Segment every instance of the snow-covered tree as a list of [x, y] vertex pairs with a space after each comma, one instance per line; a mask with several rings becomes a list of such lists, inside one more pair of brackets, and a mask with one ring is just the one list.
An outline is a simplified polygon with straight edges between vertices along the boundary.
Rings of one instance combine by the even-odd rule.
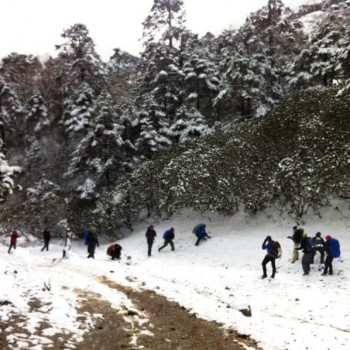
[[[85, 178], [89, 178], [91, 183], [95, 183], [94, 187], [102, 183], [108, 186], [114, 183], [120, 174], [126, 171], [125, 157], [124, 150], [124, 142], [121, 136], [123, 132], [123, 128], [120, 124], [110, 96], [107, 92], [103, 92], [97, 100], [95, 109], [96, 119], [96, 124], [80, 142], [73, 153], [69, 168], [66, 176], [71, 176], [74, 174], [83, 174]], [[96, 188], [90, 186], [88, 188]]]
[[87, 83], [83, 82], [69, 99], [66, 100], [64, 106], [65, 108], [63, 116], [63, 124], [65, 129], [67, 133], [74, 133], [84, 131], [88, 128], [93, 125], [93, 116], [95, 104], [95, 96], [93, 90]]
[[176, 46], [181, 37], [185, 23], [185, 17], [184, 4], [182, 0], [154, 0], [154, 2], [150, 12], [143, 23], [144, 32], [143, 37], [146, 46], [151, 43], [158, 42], [170, 48]]
[[11, 194], [12, 194], [16, 186], [15, 185], [14, 181], [15, 175], [21, 172], [21, 168], [17, 166], [10, 166], [7, 161], [6, 157], [2, 151], [3, 147], [3, 142], [1, 138], [0, 139], [0, 202], [1, 202], [5, 201], [6, 197]]
[[8, 84], [10, 84], [16, 91], [18, 97], [21, 103], [25, 103], [32, 95], [34, 91], [38, 89], [38, 84], [39, 84], [43, 67], [38, 57], [31, 55], [27, 55], [15, 53], [11, 53], [11, 54], [3, 58], [2, 57], [0, 68], [0, 75], [2, 75]]
[[189, 110], [183, 105], [178, 111], [176, 117], [176, 122], [172, 125], [170, 129], [172, 136], [176, 142], [183, 142], [206, 135], [210, 132], [210, 128], [209, 128], [205, 119], [194, 107]]
[[340, 41], [344, 34], [345, 30], [345, 25], [350, 18], [344, 13], [330, 13], [319, 25], [310, 38], [307, 44], [289, 68], [290, 73], [289, 85], [293, 88], [306, 88], [312, 86], [327, 86], [332, 85], [336, 76], [337, 56], [341, 53]]
[[106, 86], [107, 82], [108, 71], [105, 64], [101, 60], [95, 49], [95, 45], [93, 39], [89, 36], [89, 32], [87, 28], [84, 24], [78, 23], [65, 30], [61, 35], [65, 42], [55, 46], [58, 51], [58, 60], [61, 66], [61, 79], [62, 83], [66, 89], [73, 90], [82, 83], [86, 82], [98, 93]]
[[36, 92], [29, 100], [27, 104], [28, 113], [25, 118], [26, 120], [28, 132], [33, 130], [36, 134], [49, 125], [50, 123], [48, 116], [48, 112], [45, 101], [39, 92]]
[[15, 127], [21, 124], [24, 111], [23, 106], [22, 106], [14, 89], [0, 76], [0, 138], [7, 143], [11, 143], [13, 141], [11, 139], [7, 140], [7, 134], [15, 131]]

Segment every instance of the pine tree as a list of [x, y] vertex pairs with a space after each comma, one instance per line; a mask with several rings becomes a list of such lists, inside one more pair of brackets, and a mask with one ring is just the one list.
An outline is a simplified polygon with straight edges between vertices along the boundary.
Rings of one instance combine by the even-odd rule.
[[38, 89], [38, 84], [40, 80], [43, 68], [43, 67], [38, 57], [32, 55], [28, 55], [13, 53], [1, 59], [0, 73], [4, 78], [8, 84], [10, 84], [16, 91], [18, 97], [21, 103], [25, 103], [32, 95], [34, 91]]
[[98, 94], [106, 86], [107, 82], [108, 71], [105, 64], [101, 60], [95, 49], [95, 45], [93, 39], [89, 36], [89, 32], [86, 26], [83, 24], [78, 23], [65, 30], [61, 35], [65, 42], [59, 45], [56, 45], [56, 49], [59, 50], [58, 57], [62, 71], [61, 72], [61, 80], [66, 89], [74, 90], [79, 85], [84, 82], [88, 83], [95, 91]]
[[63, 124], [65, 129], [67, 133], [73, 133], [82, 131], [86, 131], [89, 127], [93, 125], [93, 117], [95, 98], [93, 89], [86, 83], [84, 81], [77, 89], [71, 97], [65, 101], [65, 110], [63, 116]]
[[11, 194], [12, 194], [15, 187], [14, 178], [16, 174], [21, 172], [21, 168], [16, 166], [9, 166], [9, 165], [5, 156], [3, 152], [3, 142], [1, 138], [0, 139], [0, 202], [1, 202], [5, 201], [6, 197]]
[[22, 120], [24, 112], [23, 106], [22, 106], [14, 89], [6, 82], [2, 76], [0, 76], [0, 137], [7, 145], [12, 144], [13, 140], [9, 137], [6, 137], [16, 132], [16, 127], [21, 128], [22, 124]]
[[102, 183], [108, 186], [114, 183], [120, 174], [128, 170], [125, 160], [124, 142], [121, 136], [123, 132], [123, 128], [120, 124], [110, 96], [107, 92], [103, 92], [99, 97], [96, 103], [96, 108], [94, 114], [96, 114], [96, 122], [95, 126], [80, 142], [73, 153], [68, 172], [65, 176], [69, 177], [75, 174], [83, 174], [83, 178], [88, 178], [98, 186]]
[[345, 13], [334, 15], [336, 14], [330, 13], [319, 25], [311, 37], [305, 48], [303, 49], [290, 68], [290, 74], [289, 83], [291, 88], [306, 88], [312, 86], [331, 86], [336, 77], [337, 57], [341, 51], [340, 46], [340, 41], [345, 31], [345, 27], [349, 18]]
[[27, 125], [27, 134], [33, 133], [37, 133], [41, 131], [48, 126], [50, 122], [48, 118], [48, 113], [45, 101], [39, 92], [36, 92], [29, 100], [27, 105], [28, 113], [25, 118]]

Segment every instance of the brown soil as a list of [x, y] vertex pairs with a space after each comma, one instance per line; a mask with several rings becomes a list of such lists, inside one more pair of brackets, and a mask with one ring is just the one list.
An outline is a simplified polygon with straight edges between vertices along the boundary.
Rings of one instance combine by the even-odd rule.
[[[100, 282], [116, 290], [125, 294], [134, 305], [132, 309], [124, 306], [119, 309], [112, 308], [110, 303], [104, 300], [98, 295], [80, 290], [76, 292], [80, 303], [79, 314], [82, 328], [88, 328], [86, 321], [87, 315], [94, 320], [94, 326], [85, 333], [83, 341], [78, 343], [75, 348], [81, 350], [114, 350], [135, 349], [158, 350], [224, 350], [259, 349], [256, 343], [247, 336], [239, 334], [233, 330], [224, 329], [220, 324], [201, 319], [178, 304], [168, 300], [152, 291], [146, 290], [137, 291], [131, 288], [120, 285], [110, 280], [106, 277], [101, 277]], [[15, 349], [15, 345], [7, 344], [7, 336], [11, 333], [21, 333], [24, 340], [31, 336], [17, 326], [26, 321], [19, 316], [13, 316], [9, 322], [0, 322], [0, 350]], [[42, 346], [43, 349], [70, 349], [74, 343], [71, 338], [72, 334], [60, 334], [50, 338], [54, 346]], [[37, 310], [42, 306], [38, 300], [33, 300], [31, 304], [32, 310]], [[36, 335], [40, 336], [42, 331], [48, 325], [42, 324]], [[10, 325], [14, 330], [9, 329]]]
[[[201, 319], [190, 313], [183, 307], [176, 303], [168, 300], [152, 291], [147, 290], [137, 291], [111, 281], [105, 277], [101, 277], [100, 281], [111, 288], [125, 293], [135, 306], [136, 310], [126, 310], [112, 311], [109, 305], [105, 303], [105, 310], [101, 309], [97, 311], [95, 305], [83, 305], [87, 312], [102, 312], [104, 316], [100, 326], [95, 327], [80, 345], [82, 349], [102, 349], [106, 350], [119, 349], [178, 350], [237, 350], [244, 349], [248, 346], [252, 349], [258, 349], [257, 344], [247, 336], [239, 334], [233, 330], [226, 330], [219, 324]], [[120, 317], [122, 313], [129, 319], [127, 328]], [[132, 345], [130, 341], [133, 335], [137, 335], [137, 343]], [[140, 319], [145, 322], [138, 323]]]

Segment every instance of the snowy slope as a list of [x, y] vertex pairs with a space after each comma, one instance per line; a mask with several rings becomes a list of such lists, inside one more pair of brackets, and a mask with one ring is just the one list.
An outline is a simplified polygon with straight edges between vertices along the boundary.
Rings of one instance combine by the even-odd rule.
[[315, 11], [299, 18], [299, 20], [303, 23], [304, 29], [304, 31], [309, 38], [319, 23], [327, 16], [328, 12], [326, 11]]
[[[148, 224], [144, 223], [138, 226], [132, 236], [119, 241], [123, 248], [123, 256], [120, 262], [111, 261], [105, 254], [107, 244], [97, 248], [95, 260], [86, 259], [86, 247], [79, 241], [74, 242], [73, 251], [68, 259], [58, 263], [51, 259], [60, 257], [62, 250], [62, 242], [55, 242], [49, 252], [41, 252], [38, 243], [28, 247], [18, 247], [15, 253], [8, 255], [6, 245], [0, 245], [0, 269], [1, 279], [0, 302], [8, 300], [12, 303], [0, 306], [0, 318], [3, 322], [16, 313], [27, 315], [28, 319], [23, 326], [35, 333], [39, 321], [44, 319], [52, 325], [49, 334], [71, 331], [76, 335], [70, 339], [70, 348], [74, 348], [85, 332], [78, 327], [76, 312], [77, 300], [72, 290], [82, 288], [99, 294], [117, 308], [121, 304], [132, 307], [125, 294], [112, 292], [108, 287], [98, 282], [98, 276], [108, 274], [109, 278], [119, 283], [135, 287], [152, 289], [181, 304], [203, 318], [220, 322], [256, 339], [261, 347], [268, 350], [279, 349], [348, 349], [350, 337], [349, 272], [350, 251], [349, 220], [331, 211], [327, 217], [309, 222], [303, 227], [311, 236], [320, 230], [323, 236], [329, 234], [341, 240], [342, 258], [334, 261], [334, 276], [320, 276], [318, 256], [309, 276], [303, 276], [300, 263], [291, 264], [292, 242], [286, 238], [290, 233], [294, 222], [286, 220], [277, 221], [264, 217], [248, 220], [243, 217], [225, 218], [214, 216], [200, 216], [189, 213], [184, 213], [170, 220], [154, 224], [158, 234], [152, 257], [147, 257], [147, 249], [144, 234]], [[278, 272], [275, 279], [261, 279], [261, 262], [265, 254], [260, 247], [267, 234], [282, 243], [283, 255], [277, 264]], [[213, 238], [196, 247], [192, 227], [199, 222], [205, 222]], [[157, 248], [162, 242], [162, 232], [171, 226], [175, 227], [175, 252], [168, 247], [158, 254]], [[36, 347], [15, 332], [10, 341], [14, 350], [20, 341], [26, 349], [39, 349], [47, 339], [38, 339]], [[45, 300], [46, 308], [34, 314], [29, 313], [28, 300], [34, 297]], [[252, 311], [252, 317], [246, 317], [238, 310], [249, 305]], [[52, 287], [50, 293], [42, 289], [44, 281]], [[92, 324], [97, 315], [88, 315]], [[111, 268], [117, 272], [110, 275]]]

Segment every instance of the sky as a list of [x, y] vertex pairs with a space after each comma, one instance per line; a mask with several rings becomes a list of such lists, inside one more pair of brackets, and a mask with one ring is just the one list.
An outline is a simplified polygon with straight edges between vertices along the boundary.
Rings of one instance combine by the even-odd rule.
[[[17, 249], [8, 254], [9, 236], [0, 234], [0, 321], [5, 324], [16, 316], [20, 316], [16, 329], [5, 327], [1, 335], [7, 339], [9, 349], [43, 350], [51, 345], [55, 335], [65, 334], [68, 338], [65, 348], [79, 349], [79, 343], [85, 335], [104, 315], [79, 312], [80, 290], [98, 294], [100, 300], [107, 300], [118, 313], [136, 307], [125, 293], [114, 290], [110, 284], [103, 283], [103, 279], [139, 290], [153, 290], [182, 306], [202, 319], [214, 321], [253, 337], [262, 349], [269, 350], [312, 350], [349, 350], [350, 330], [350, 262], [349, 205], [337, 203], [339, 210], [324, 209], [319, 217], [306, 217], [305, 231], [311, 236], [320, 231], [323, 237], [329, 234], [340, 241], [342, 255], [333, 261], [334, 276], [321, 276], [322, 270], [318, 253], [308, 276], [303, 276], [300, 260], [292, 265], [291, 260], [293, 244], [287, 236], [292, 234], [293, 221], [282, 217], [281, 213], [267, 212], [253, 218], [238, 214], [232, 217], [223, 217], [213, 214], [200, 215], [189, 211], [179, 213], [167, 221], [153, 222], [157, 235], [151, 258], [147, 256], [145, 232], [149, 223], [143, 222], [135, 226], [132, 235], [117, 241], [123, 248], [121, 261], [112, 261], [106, 254], [106, 249], [111, 242], [102, 241], [95, 254], [95, 259], [87, 259], [86, 247], [80, 239], [74, 241], [67, 259], [62, 260], [63, 240], [53, 239], [48, 252], [41, 252], [42, 243], [28, 234], [28, 243], [23, 234], [19, 239]], [[261, 246], [267, 234], [282, 245], [282, 257], [276, 261], [277, 271], [275, 278], [261, 279], [262, 271], [261, 263], [266, 253]], [[141, 334], [153, 337], [152, 326], [145, 311], [137, 310], [139, 318], [129, 319], [129, 323], [136, 322], [131, 340], [133, 348], [138, 348], [138, 338]], [[190, 232], [198, 222], [205, 222], [211, 238], [195, 246], [196, 237]], [[157, 249], [163, 242], [162, 233], [171, 227], [175, 228], [175, 252], [168, 246], [159, 253]], [[252, 313], [251, 317], [245, 317], [239, 310], [249, 307]], [[268, 264], [267, 270], [270, 277], [272, 267]], [[36, 308], [30, 307], [37, 299]], [[79, 323], [85, 320], [85, 328]]]
[[[0, 0], [0, 31], [1, 35], [0, 46], [0, 57], [6, 56], [12, 52], [23, 54], [32, 54], [42, 56], [55, 55], [55, 45], [62, 43], [61, 35], [64, 30], [77, 23], [82, 23], [86, 25], [96, 45], [96, 50], [104, 61], [108, 60], [113, 53], [113, 48], [119, 48], [137, 56], [143, 50], [139, 39], [142, 35], [142, 23], [148, 14], [153, 4], [153, 0], [6, 0]], [[187, 25], [193, 32], [203, 35], [209, 31], [218, 36], [223, 29], [231, 27], [236, 28], [242, 24], [249, 13], [258, 9], [267, 4], [267, 0], [246, 0], [242, 1], [228, 0], [184, 0], [187, 17]], [[300, 4], [314, 2], [318, 0], [284, 0], [284, 4], [296, 10]]]

